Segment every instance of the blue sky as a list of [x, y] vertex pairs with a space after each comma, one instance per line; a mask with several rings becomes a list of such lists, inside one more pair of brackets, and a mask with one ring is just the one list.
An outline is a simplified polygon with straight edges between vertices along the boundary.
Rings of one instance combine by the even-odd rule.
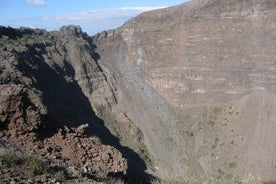
[[91, 35], [101, 31], [116, 28], [121, 25], [127, 20], [145, 11], [164, 7], [177, 5], [185, 2], [188, 0], [110, 0], [39, 0], [0, 0], [0, 25], [15, 27], [25, 26], [35, 28], [41, 28], [49, 30], [58, 30], [63, 25], [69, 25], [71, 24], [80, 25], [84, 31]]

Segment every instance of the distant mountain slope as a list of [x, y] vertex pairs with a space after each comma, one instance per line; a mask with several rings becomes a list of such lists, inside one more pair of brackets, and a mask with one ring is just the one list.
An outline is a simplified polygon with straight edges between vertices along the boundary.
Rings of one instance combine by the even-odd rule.
[[[276, 48], [275, 41], [276, 35], [275, 30], [276, 2], [264, 0], [258, 1], [237, 1], [233, 0], [227, 1], [215, 1], [193, 1], [183, 5], [171, 8], [149, 12], [143, 14], [129, 21], [120, 29], [123, 33], [123, 36], [128, 40], [128, 50], [129, 64], [152, 86], [173, 105], [179, 107], [184, 108], [191, 105], [203, 105], [209, 103], [215, 103], [226, 102], [230, 100], [238, 98], [253, 91], [264, 91], [275, 92], [275, 52]], [[215, 94], [216, 98], [212, 98]]]
[[[118, 80], [118, 103], [137, 124], [144, 134], [146, 145], [155, 159], [156, 173], [165, 178], [171, 178], [188, 181], [194, 183], [227, 183], [245, 181], [253, 182], [258, 180], [269, 181], [276, 179], [275, 158], [276, 132], [275, 105], [276, 83], [276, 32], [275, 28], [276, 12], [276, 0], [204, 0], [189, 2], [178, 6], [146, 12], [128, 21], [120, 28], [99, 34], [92, 37], [100, 57], [99, 63], [104, 71], [108, 71]], [[162, 102], [161, 106], [157, 99], [166, 100], [169, 106]], [[157, 91], [164, 99], [157, 97]]]

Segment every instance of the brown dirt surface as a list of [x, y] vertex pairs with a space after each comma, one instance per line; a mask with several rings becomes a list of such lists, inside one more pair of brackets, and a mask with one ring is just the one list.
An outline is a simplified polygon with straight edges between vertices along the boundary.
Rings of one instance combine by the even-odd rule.
[[[34, 133], [23, 137], [19, 135], [15, 137], [7, 130], [1, 132], [1, 145], [2, 155], [8, 154], [9, 155], [18, 155], [19, 159], [35, 158], [39, 158], [39, 160], [44, 160], [45, 163], [49, 163], [52, 168], [60, 168], [55, 172], [62, 171], [64, 177], [60, 182], [73, 180], [71, 181], [81, 180], [86, 182], [91, 181], [108, 180], [108, 176], [112, 175], [114, 177], [126, 174], [127, 166], [126, 160], [122, 158], [122, 155], [114, 147], [103, 145], [98, 138], [89, 138], [85, 136], [83, 132], [79, 132], [79, 130], [65, 127], [58, 130], [50, 137], [41, 139], [41, 134], [38, 139], [38, 135]], [[28, 168], [28, 165], [23, 162], [7, 167], [4, 163], [1, 166], [2, 177], [0, 179], [3, 183], [10, 181], [20, 182], [25, 183], [29, 182], [34, 183], [40, 182], [45, 183], [50, 183], [61, 180], [56, 174], [49, 174], [48, 172], [42, 173], [33, 173], [32, 168]]]

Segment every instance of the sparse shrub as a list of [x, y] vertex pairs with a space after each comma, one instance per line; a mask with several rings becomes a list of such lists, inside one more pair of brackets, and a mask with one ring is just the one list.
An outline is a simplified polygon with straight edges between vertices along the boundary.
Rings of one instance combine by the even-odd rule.
[[242, 184], [241, 178], [236, 176], [233, 178], [233, 183], [236, 184]]
[[229, 162], [229, 167], [232, 168], [238, 167], [237, 166], [237, 162], [231, 162], [230, 164]]
[[51, 37], [49, 33], [48, 32], [44, 32], [42, 36], [46, 39], [50, 39]]
[[217, 107], [216, 106], [213, 110], [214, 114], [218, 114], [221, 113], [222, 109], [223, 108]]
[[233, 178], [233, 174], [231, 173], [227, 173], [226, 175], [226, 179], [232, 179]]
[[66, 179], [66, 173], [65, 175], [64, 171], [60, 170], [58, 171], [54, 174], [54, 175], [58, 181], [65, 181]]
[[21, 165], [23, 163], [23, 159], [18, 156], [10, 150], [7, 151], [1, 155], [0, 156], [0, 161], [1, 165], [6, 165], [8, 167], [14, 167], [18, 165]]
[[[106, 106], [102, 105], [98, 105], [96, 106], [97, 114], [104, 122], [111, 131], [114, 134], [120, 139], [122, 140], [133, 148], [144, 162], [148, 165], [146, 166], [152, 167], [152, 164], [151, 157], [146, 147], [142, 141], [138, 140], [138, 141], [125, 130], [129, 130], [121, 127], [121, 123], [117, 121], [116, 117]], [[130, 128], [131, 126], [133, 122], [130, 122]], [[140, 136], [138, 134], [134, 136]]]
[[27, 34], [24, 34], [23, 37], [24, 42], [27, 42], [31, 39], [31, 35]]
[[139, 147], [138, 153], [142, 160], [144, 160], [144, 161], [148, 166], [152, 167], [152, 163], [150, 154], [149, 154], [148, 150], [144, 144], [141, 144]]
[[115, 115], [114, 115], [110, 112], [108, 108], [107, 108], [103, 105], [99, 105], [96, 107], [98, 114], [98, 116], [103, 119], [106, 123], [116, 123], [116, 119]]
[[50, 171], [50, 167], [48, 163], [44, 162], [43, 161], [38, 159], [39, 158], [31, 157], [27, 161], [32, 173], [35, 175], [48, 174]]
[[215, 123], [216, 122], [211, 120], [207, 123], [213, 127]]
[[29, 172], [34, 175], [46, 175], [51, 177], [55, 177], [58, 181], [62, 181], [66, 180], [66, 174], [63, 168], [58, 167], [51, 167], [49, 163], [43, 161], [38, 158], [33, 156], [29, 157], [18, 155], [13, 151], [11, 150], [8, 150], [4, 151], [0, 156], [0, 167], [5, 166], [10, 168], [17, 167], [25, 167], [28, 171]]
[[123, 179], [114, 177], [109, 177], [111, 178], [107, 178], [109, 179], [105, 182], [108, 184], [125, 184], [125, 181]]
[[151, 184], [187, 184], [187, 182], [183, 181], [178, 181], [168, 180], [164, 180], [156, 179], [152, 181], [151, 180]]
[[66, 174], [63, 168], [59, 167], [51, 167], [49, 163], [41, 160], [35, 157], [31, 157], [27, 159], [29, 160], [27, 161], [32, 173], [35, 175], [47, 175], [49, 176], [54, 177], [59, 181], [63, 181], [67, 179]]
[[213, 149], [217, 148], [219, 140], [218, 136], [217, 138], [216, 136], [214, 144], [212, 144], [212, 149]]
[[233, 115], [235, 111], [229, 111], [228, 114]]
[[4, 40], [0, 40], [0, 48], [4, 47], [5, 45], [5, 44]]
[[212, 144], [212, 149], [214, 149], [218, 146], [216, 144]]

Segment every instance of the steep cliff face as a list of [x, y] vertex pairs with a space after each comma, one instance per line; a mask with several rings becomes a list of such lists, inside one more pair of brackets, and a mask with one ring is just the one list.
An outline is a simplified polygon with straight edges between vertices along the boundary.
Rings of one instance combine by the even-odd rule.
[[[36, 98], [41, 97], [43, 105], [38, 102], [34, 102], [42, 112], [61, 122], [71, 123], [81, 123], [93, 120], [94, 113], [86, 112], [89, 107], [91, 112], [93, 111], [91, 107], [91, 98], [96, 103], [99, 95], [105, 93], [105, 103], [111, 104], [115, 103], [116, 98], [106, 81], [105, 77], [97, 63], [97, 55], [93, 52], [94, 47], [89, 40], [89, 37], [77, 27], [72, 26], [61, 28], [60, 32], [53, 32], [49, 33], [42, 30], [14, 30], [7, 28], [2, 28], [2, 38], [1, 40], [4, 44], [1, 51], [2, 67], [1, 77], [2, 83], [9, 83], [22, 84], [26, 88], [33, 92], [31, 97]], [[73, 111], [77, 113], [69, 113]]]
[[[118, 149], [123, 149], [118, 140], [105, 126], [103, 122], [96, 114], [93, 109], [93, 104], [111, 105], [116, 103], [116, 90], [112, 88], [112, 84], [108, 84], [105, 76], [97, 62], [97, 57], [90, 39], [87, 34], [82, 32], [80, 28], [75, 26], [67, 26], [55, 32], [47, 32], [43, 30], [35, 30], [24, 28], [16, 29], [0, 27], [1, 54], [0, 59], [0, 114], [1, 144], [6, 141], [16, 142], [19, 146], [23, 145], [26, 151], [30, 150], [45, 159], [49, 160], [54, 164], [64, 167], [69, 177], [82, 178], [82, 174], [96, 178], [104, 179], [110, 175], [126, 174], [127, 168], [127, 162]], [[4, 178], [11, 177], [8, 173]], [[100, 141], [104, 143], [112, 146], [103, 145]], [[69, 173], [74, 172], [74, 177]], [[0, 181], [4, 182], [1, 176]]]
[[193, 1], [181, 6], [177, 6], [172, 8], [145, 13], [129, 21], [120, 29], [125, 36], [129, 39], [128, 50], [129, 64], [152, 86], [174, 106], [182, 108], [193, 105], [204, 105], [208, 103], [213, 103], [228, 102], [255, 91], [262, 91], [275, 92], [275, 85], [270, 85], [275, 83], [274, 71], [275, 67], [275, 1], [238, 1], [232, 0], [230, 1]]
[[276, 2], [272, 0], [250, 1], [244, 0], [240, 1], [234, 0], [226, 1], [204, 0], [202, 1], [192, 1], [179, 6], [144, 13], [128, 21], [121, 27], [115, 30], [101, 33], [93, 37], [93, 42], [97, 47], [96, 51], [101, 56], [99, 62], [103, 70], [116, 78], [118, 87], [118, 106], [137, 124], [144, 134], [146, 144], [155, 161], [156, 173], [165, 178], [170, 177], [197, 183], [205, 182], [209, 183], [238, 182], [242, 180], [250, 182], [259, 180], [264, 181], [275, 180], [275, 134], [275, 94], [276, 90], [275, 39]]
[[[152, 159], [154, 163], [153, 168], [158, 176], [165, 176], [165, 175], [179, 172], [181, 167], [179, 160], [178, 150], [173, 143], [178, 139], [176, 127], [176, 120], [170, 108], [163, 97], [161, 96], [150, 86], [129, 66], [128, 49], [127, 42], [120, 32], [116, 32], [105, 33], [105, 32], [94, 37], [93, 39], [97, 46], [97, 51], [101, 57], [99, 61], [100, 66], [102, 66], [104, 72], [107, 73], [115, 78], [117, 82], [118, 96], [118, 104], [112, 110], [118, 114], [123, 111], [127, 116], [133, 120], [143, 133], [144, 137], [144, 141], [152, 156]], [[160, 170], [156, 170], [156, 168], [163, 168]]]

